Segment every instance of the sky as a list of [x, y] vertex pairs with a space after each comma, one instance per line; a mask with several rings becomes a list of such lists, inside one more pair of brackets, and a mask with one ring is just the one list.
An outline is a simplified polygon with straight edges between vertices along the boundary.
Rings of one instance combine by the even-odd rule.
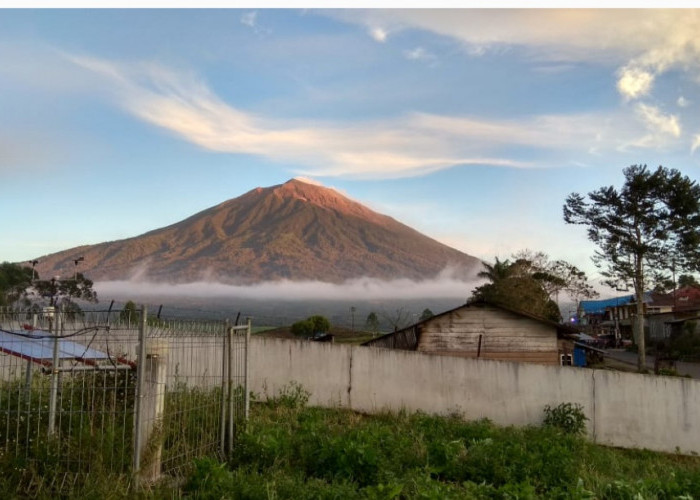
[[602, 186], [623, 184], [622, 169], [633, 164], [674, 168], [696, 180], [700, 154], [700, 10], [618, 9], [329, 9], [235, 8], [213, 9], [76, 9], [0, 9], [0, 174], [2, 221], [0, 261], [21, 262], [71, 247], [131, 237], [173, 223], [260, 186], [277, 185], [297, 176], [315, 180], [453, 247], [489, 262], [527, 248], [580, 266], [596, 281], [601, 277], [591, 262], [594, 250], [583, 227], [565, 225], [561, 208], [570, 192], [587, 193]]

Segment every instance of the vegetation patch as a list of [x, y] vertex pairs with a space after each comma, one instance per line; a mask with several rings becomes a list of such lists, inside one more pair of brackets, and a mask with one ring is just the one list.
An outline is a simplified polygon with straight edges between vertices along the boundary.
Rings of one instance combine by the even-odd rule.
[[603, 499], [700, 498], [700, 458], [636, 450], [622, 450], [595, 445], [584, 439], [585, 416], [577, 405], [561, 405], [548, 411], [557, 424], [526, 428], [499, 427], [487, 420], [466, 422], [457, 415], [441, 417], [417, 413], [386, 413], [370, 416], [344, 410], [307, 407], [297, 385], [283, 392], [277, 399], [256, 405], [246, 429], [238, 438], [236, 452], [225, 465], [209, 459], [199, 460], [182, 493], [193, 498], [267, 498], [455, 499], [599, 498]]

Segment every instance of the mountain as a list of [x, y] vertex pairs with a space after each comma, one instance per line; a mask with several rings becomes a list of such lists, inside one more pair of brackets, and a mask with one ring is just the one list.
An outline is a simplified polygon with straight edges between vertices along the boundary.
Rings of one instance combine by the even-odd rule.
[[41, 276], [72, 276], [76, 267], [73, 261], [84, 256], [77, 269], [94, 281], [119, 280], [134, 278], [158, 282], [183, 283], [203, 280], [245, 284], [280, 279], [337, 282], [365, 276], [386, 279], [406, 278], [417, 279], [433, 278], [449, 265], [464, 277], [472, 276], [481, 265], [478, 259], [442, 244], [385, 215], [381, 215], [331, 189], [295, 179], [280, 185], [252, 190], [245, 194], [198, 213], [178, 223], [128, 239], [78, 247], [41, 257], [36, 268]]

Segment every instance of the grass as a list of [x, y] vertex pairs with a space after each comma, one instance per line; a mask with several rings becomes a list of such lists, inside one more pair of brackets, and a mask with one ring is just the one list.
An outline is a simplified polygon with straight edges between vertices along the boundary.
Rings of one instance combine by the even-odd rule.
[[[253, 405], [250, 420], [237, 436], [233, 456], [224, 464], [214, 458], [189, 459], [183, 483], [164, 482], [147, 489], [134, 487], [130, 474], [120, 468], [92, 466], [89, 473], [62, 474], [54, 455], [31, 461], [0, 455], [0, 487], [7, 498], [32, 496], [42, 498], [153, 498], [234, 499], [536, 499], [700, 499], [700, 457], [603, 447], [589, 442], [570, 425], [516, 428], [497, 426], [487, 420], [465, 422], [460, 415], [432, 416], [421, 413], [384, 413], [371, 416], [346, 410], [306, 407], [309, 394], [299, 384], [291, 384], [274, 400]], [[181, 406], [206, 408], [205, 414], [192, 413], [182, 420], [174, 419], [167, 427], [166, 443], [172, 439], [180, 443], [165, 450], [163, 459], [192, 456], [190, 446], [217, 438], [209, 403], [220, 396], [186, 389], [168, 403], [169, 414]], [[204, 426], [212, 427], [212, 433], [188, 444], [189, 429]], [[564, 418], [577, 408], [561, 408]]]
[[465, 423], [459, 415], [443, 417], [404, 413], [369, 416], [338, 409], [307, 408], [289, 392], [282, 400], [256, 405], [246, 431], [239, 436], [236, 454], [226, 465], [210, 460], [199, 460], [182, 494], [195, 498], [240, 498], [255, 499], [284, 498], [435, 498], [596, 498], [605, 499], [700, 498], [700, 458], [635, 450], [622, 450], [595, 445], [579, 435], [565, 432], [555, 427], [501, 428], [485, 420]]

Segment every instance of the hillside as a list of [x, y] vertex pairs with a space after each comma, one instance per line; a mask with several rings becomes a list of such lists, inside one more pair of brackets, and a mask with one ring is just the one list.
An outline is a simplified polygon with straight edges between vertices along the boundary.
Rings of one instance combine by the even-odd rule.
[[291, 180], [283, 184], [266, 188], [259, 188], [196, 214], [180, 222], [128, 239], [78, 247], [39, 258], [38, 272], [43, 276], [73, 275], [74, 259], [85, 257], [78, 269], [94, 281], [121, 280], [137, 277], [144, 280], [174, 283], [209, 281], [246, 284], [272, 280], [313, 280], [337, 283], [364, 276], [386, 279], [406, 278], [423, 279], [434, 277], [447, 266], [452, 266], [465, 278], [475, 273], [480, 264], [479, 260], [440, 243], [385, 215], [379, 214], [331, 189], [297, 180]]

